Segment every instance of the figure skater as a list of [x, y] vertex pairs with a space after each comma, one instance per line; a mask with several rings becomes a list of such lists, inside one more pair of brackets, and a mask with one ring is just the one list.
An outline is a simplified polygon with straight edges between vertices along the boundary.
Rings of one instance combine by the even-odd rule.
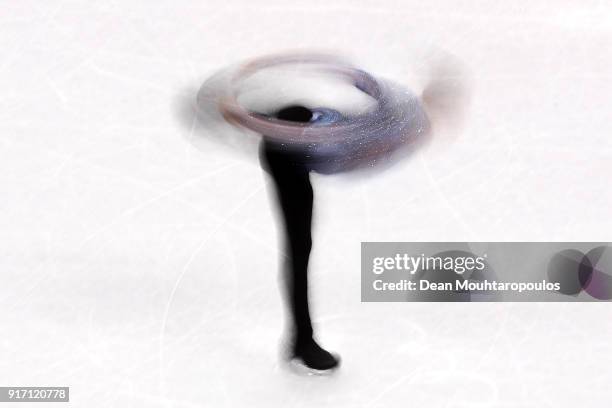
[[[297, 53], [262, 57], [242, 64], [235, 70], [230, 70], [219, 78], [212, 77], [203, 84], [198, 95], [198, 102], [204, 112], [218, 110], [226, 122], [262, 135], [260, 146], [260, 164], [271, 176], [281, 212], [287, 258], [284, 267], [285, 295], [290, 322], [289, 357], [300, 362], [313, 372], [329, 372], [340, 365], [339, 357], [325, 350], [316, 342], [309, 309], [308, 280], [308, 264], [312, 244], [311, 231], [313, 204], [313, 190], [310, 180], [311, 170], [321, 174], [333, 174], [360, 168], [379, 168], [407, 154], [428, 140], [432, 121], [438, 125], [460, 115], [452, 115], [454, 108], [464, 105], [461, 101], [462, 82], [453, 70], [435, 71], [420, 96], [392, 82], [380, 79], [337, 58], [328, 55]], [[376, 105], [360, 114], [345, 114], [325, 106], [311, 109], [299, 105], [286, 106], [271, 116], [244, 108], [239, 101], [242, 81], [260, 70], [285, 64], [311, 65], [318, 73], [325, 72], [350, 84], [373, 99]], [[448, 64], [439, 64], [444, 69]]]

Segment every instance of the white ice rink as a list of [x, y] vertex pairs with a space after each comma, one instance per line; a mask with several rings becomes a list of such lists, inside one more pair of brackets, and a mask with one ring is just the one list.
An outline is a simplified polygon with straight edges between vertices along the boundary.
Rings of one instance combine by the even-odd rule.
[[[360, 241], [611, 241], [612, 96], [612, 3], [603, 0], [457, 1], [280, 1], [126, 1], [3, 1], [0, 10], [0, 386], [70, 386], [72, 407], [607, 407], [612, 402], [612, 309], [605, 303], [372, 304], [360, 302]], [[371, 178], [314, 177], [316, 224], [311, 270], [315, 316], [322, 344], [343, 354], [343, 367], [334, 378], [308, 378], [286, 372], [277, 359], [283, 312], [277, 285], [277, 233], [264, 178], [255, 157], [206, 140], [196, 148], [190, 139], [207, 137], [186, 106], [206, 77], [229, 63], [270, 52], [305, 47], [338, 50], [365, 64], [366, 69], [401, 82], [413, 73], [419, 49], [443, 49], [463, 62], [471, 76], [472, 101], [461, 136], [444, 148], [423, 150], [409, 160]]]

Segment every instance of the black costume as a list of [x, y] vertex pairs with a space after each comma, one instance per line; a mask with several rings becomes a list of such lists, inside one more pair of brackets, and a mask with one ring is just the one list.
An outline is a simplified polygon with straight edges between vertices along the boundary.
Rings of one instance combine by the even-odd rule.
[[[299, 156], [277, 149], [272, 142], [264, 140], [261, 144], [260, 157], [264, 169], [271, 175], [279, 202], [284, 222], [285, 239], [288, 258], [285, 268], [287, 299], [294, 332], [291, 340], [292, 356], [299, 358], [309, 367], [322, 370], [334, 368], [339, 364], [338, 359], [320, 347], [314, 340], [308, 301], [308, 263], [312, 245], [311, 232], [313, 201], [313, 192], [308, 169], [300, 163]], [[280, 110], [276, 115], [277, 119], [299, 122], [309, 122], [313, 115], [309, 109], [299, 106], [292, 106]]]

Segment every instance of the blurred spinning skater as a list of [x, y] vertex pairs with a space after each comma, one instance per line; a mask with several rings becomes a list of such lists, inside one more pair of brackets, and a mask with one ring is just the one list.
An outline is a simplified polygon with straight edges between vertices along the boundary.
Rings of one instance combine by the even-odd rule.
[[[323, 174], [339, 173], [357, 168], [377, 167], [399, 157], [399, 152], [410, 152], [430, 135], [431, 122], [442, 123], [439, 119], [451, 118], [451, 108], [460, 100], [455, 77], [438, 73], [438, 80], [429, 82], [420, 97], [393, 83], [379, 79], [337, 58], [319, 54], [288, 54], [263, 58], [245, 63], [238, 71], [234, 72], [228, 85], [218, 89], [205, 82], [198, 97], [201, 102], [215, 101], [225, 120], [261, 135], [260, 152], [261, 165], [270, 174], [280, 206], [287, 256], [284, 272], [289, 315], [292, 329], [289, 341], [289, 356], [291, 361], [298, 362], [313, 373], [329, 373], [339, 366], [340, 358], [321, 347], [315, 339], [309, 306], [308, 265], [312, 244], [311, 231], [314, 193], [310, 180], [311, 170]], [[287, 106], [270, 115], [247, 110], [238, 103], [240, 81], [261, 69], [280, 64], [310, 64], [319, 72], [327, 72], [340, 78], [371, 97], [376, 103], [374, 108], [356, 115], [348, 115], [327, 107], [308, 108], [300, 105]]]

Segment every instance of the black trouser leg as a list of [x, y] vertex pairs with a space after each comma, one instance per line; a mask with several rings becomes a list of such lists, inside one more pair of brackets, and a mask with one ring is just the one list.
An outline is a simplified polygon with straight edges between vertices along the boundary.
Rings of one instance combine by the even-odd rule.
[[312, 339], [313, 331], [309, 310], [308, 297], [308, 280], [307, 273], [309, 257], [312, 245], [311, 234], [312, 211], [313, 205], [313, 192], [308, 170], [291, 159], [290, 155], [277, 151], [270, 145], [263, 141], [260, 154], [263, 166], [272, 175], [284, 222], [285, 239], [288, 255], [287, 266], [285, 272], [285, 281], [287, 292], [287, 300], [295, 333], [295, 339], [296, 345]]

